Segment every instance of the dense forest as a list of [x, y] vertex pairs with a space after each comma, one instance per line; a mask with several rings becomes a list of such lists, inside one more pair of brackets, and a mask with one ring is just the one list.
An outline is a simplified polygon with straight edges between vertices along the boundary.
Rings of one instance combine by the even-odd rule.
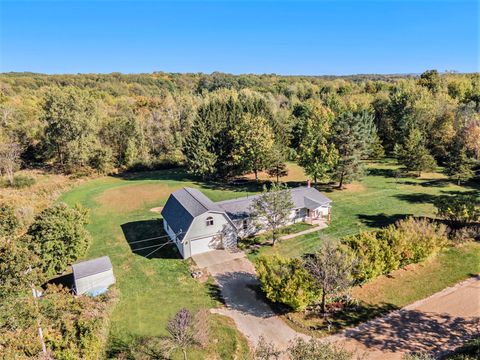
[[161, 73], [130, 75], [117, 74], [47, 75], [28, 73], [8, 73], [0, 75], [0, 148], [1, 171], [13, 180], [13, 171], [18, 167], [45, 167], [65, 173], [88, 174], [93, 172], [108, 173], [130, 169], [145, 169], [178, 164], [185, 165], [191, 173], [207, 178], [225, 179], [247, 173], [268, 170], [274, 176], [282, 173], [285, 160], [297, 161], [314, 181], [336, 181], [343, 183], [353, 180], [361, 172], [360, 159], [384, 156], [395, 156], [411, 173], [431, 169], [437, 164], [444, 165], [449, 175], [461, 182], [472, 176], [472, 169], [480, 154], [480, 74], [439, 73], [430, 69], [419, 76], [368, 75], [344, 77], [317, 77], [268, 75], [190, 74]]

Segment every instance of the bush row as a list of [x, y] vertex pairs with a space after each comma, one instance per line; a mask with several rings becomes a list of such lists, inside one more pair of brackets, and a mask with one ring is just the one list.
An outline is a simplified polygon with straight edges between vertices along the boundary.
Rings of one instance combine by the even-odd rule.
[[448, 241], [447, 234], [447, 229], [445, 225], [432, 223], [426, 219], [417, 219], [410, 217], [386, 228], [373, 232], [365, 232], [344, 238], [342, 242], [348, 246], [357, 258], [357, 264], [354, 276], [358, 283], [363, 283], [380, 275], [385, 274], [404, 266], [422, 261], [434, 255], [447, 245]]

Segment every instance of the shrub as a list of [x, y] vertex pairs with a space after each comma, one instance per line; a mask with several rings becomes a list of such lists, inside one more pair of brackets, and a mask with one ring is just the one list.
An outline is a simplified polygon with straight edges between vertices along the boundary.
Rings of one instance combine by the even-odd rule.
[[288, 349], [289, 357], [292, 360], [348, 360], [353, 359], [353, 353], [350, 352], [342, 348], [337, 345], [312, 339], [308, 341], [298, 338], [292, 342]]
[[472, 223], [480, 221], [480, 196], [470, 193], [441, 197], [434, 203], [437, 209], [437, 213], [439, 217], [448, 221], [453, 228], [460, 228]]
[[7, 236], [13, 234], [19, 225], [19, 222], [15, 214], [14, 208], [11, 206], [5, 204], [0, 206], [0, 236]]
[[285, 304], [295, 310], [303, 310], [318, 294], [318, 290], [314, 285], [313, 279], [303, 267], [300, 259], [286, 259], [279, 256], [275, 256], [269, 257], [263, 256], [258, 258], [255, 265], [257, 273], [262, 289], [265, 293], [267, 298], [274, 302]]
[[436, 254], [447, 245], [447, 230], [444, 225], [432, 223], [425, 219], [415, 219], [411, 217], [397, 223], [396, 230], [398, 236], [403, 237], [403, 243], [407, 244], [409, 251], [409, 257], [404, 257], [402, 260], [402, 265], [410, 263], [416, 263], [424, 260]]
[[347, 237], [342, 241], [350, 247], [353, 252], [358, 259], [355, 277], [358, 282], [362, 283], [383, 274], [386, 274], [408, 264], [422, 261], [429, 257], [434, 255], [447, 245], [447, 230], [444, 225], [432, 223], [425, 219], [415, 219], [410, 217], [386, 228], [375, 232], [364, 232], [357, 235]]
[[348, 245], [353, 251], [358, 260], [355, 275], [356, 279], [361, 281], [365, 281], [380, 275], [384, 273], [384, 263], [382, 247], [376, 232], [363, 232], [354, 236], [350, 236], [344, 239], [344, 243]]
[[87, 222], [88, 212], [80, 207], [70, 208], [65, 203], [58, 203], [48, 208], [42, 212], [35, 218], [34, 223], [28, 228], [26, 241], [28, 241], [32, 249], [42, 260], [42, 269], [46, 275], [52, 275], [56, 273], [63, 272], [67, 266], [82, 256], [85, 252], [90, 242], [90, 235], [85, 228]]
[[0, 181], [0, 187], [8, 187], [12, 188], [21, 189], [29, 187], [35, 184], [37, 182], [34, 178], [26, 176], [19, 175], [14, 177], [13, 182], [8, 182], [10, 181], [4, 180]]
[[116, 298], [116, 293], [114, 289], [103, 295], [93, 298], [86, 296], [76, 297], [63, 288], [50, 285], [42, 297], [40, 310], [45, 320], [44, 327], [45, 343], [55, 359], [98, 359], [103, 357], [107, 335], [109, 316]]

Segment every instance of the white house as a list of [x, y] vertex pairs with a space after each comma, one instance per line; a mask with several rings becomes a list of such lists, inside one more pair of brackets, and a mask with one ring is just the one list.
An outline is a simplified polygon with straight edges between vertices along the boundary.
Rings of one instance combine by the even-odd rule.
[[[217, 202], [213, 202], [197, 189], [189, 188], [184, 188], [171, 194], [162, 211], [164, 229], [178, 248], [183, 258], [188, 258], [194, 255], [216, 249], [222, 249], [236, 246], [237, 239], [260, 232], [260, 230], [251, 218], [250, 209], [253, 200], [261, 195], [248, 196], [236, 199]], [[291, 214], [290, 223], [302, 221], [313, 223], [330, 220], [331, 208], [331, 200], [314, 188], [308, 187], [299, 187], [290, 190], [294, 207]]]

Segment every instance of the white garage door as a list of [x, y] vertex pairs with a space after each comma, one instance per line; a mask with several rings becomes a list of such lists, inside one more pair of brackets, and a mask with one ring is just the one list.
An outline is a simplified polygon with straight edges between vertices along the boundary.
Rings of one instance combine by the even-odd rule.
[[216, 247], [213, 241], [212, 242], [213, 237], [209, 235], [209, 237], [202, 238], [194, 240], [191, 240], [191, 256], [201, 253], [209, 251], [215, 249]]

